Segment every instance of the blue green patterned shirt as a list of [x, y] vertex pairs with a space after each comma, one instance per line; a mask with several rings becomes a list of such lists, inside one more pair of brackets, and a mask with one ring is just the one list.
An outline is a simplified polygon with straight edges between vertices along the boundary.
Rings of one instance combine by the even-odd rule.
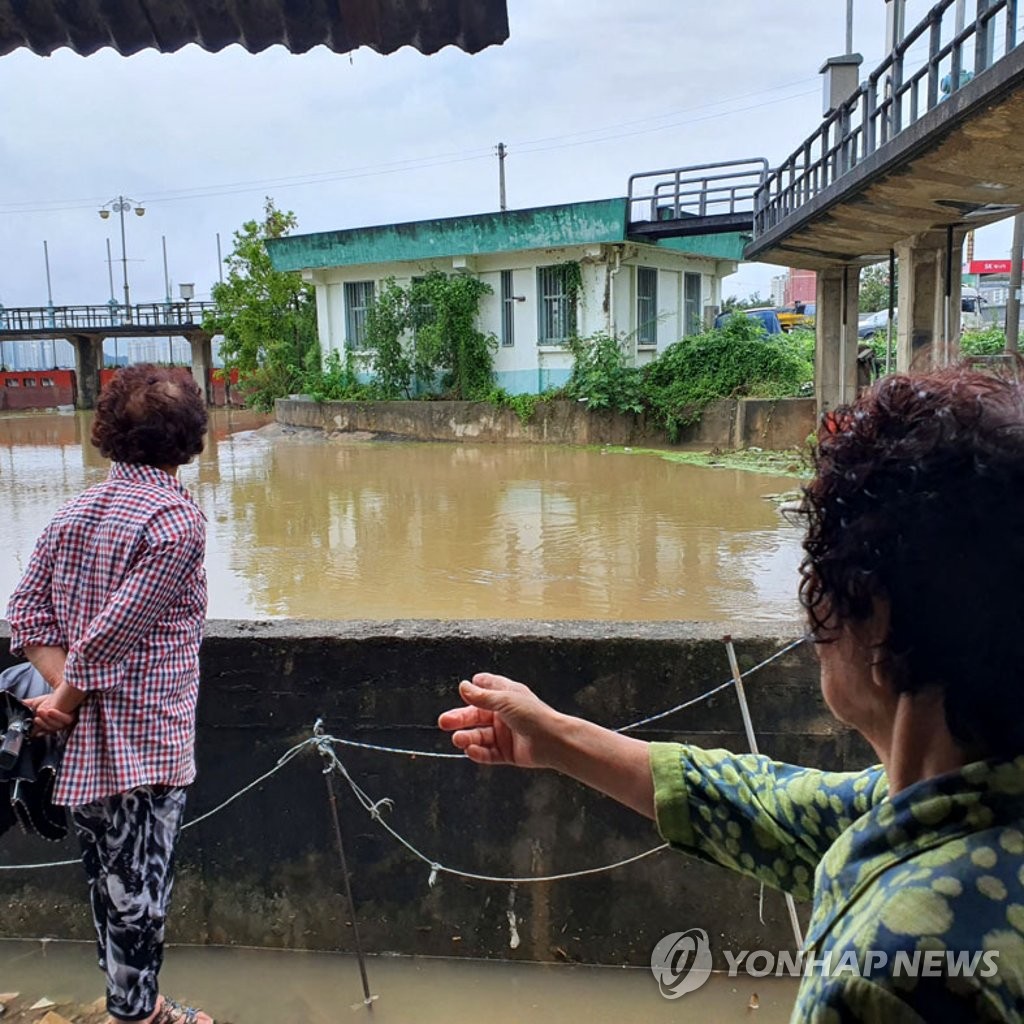
[[791, 1022], [817, 1024], [1024, 1021], [1024, 756], [1012, 761], [985, 761], [915, 784], [889, 798], [886, 776], [880, 766], [857, 773], [832, 773], [785, 765], [757, 755], [741, 755], [674, 744], [651, 744], [658, 828], [666, 840], [680, 850], [751, 876], [813, 905], [805, 946], [818, 964], [827, 956], [833, 968], [804, 972]]

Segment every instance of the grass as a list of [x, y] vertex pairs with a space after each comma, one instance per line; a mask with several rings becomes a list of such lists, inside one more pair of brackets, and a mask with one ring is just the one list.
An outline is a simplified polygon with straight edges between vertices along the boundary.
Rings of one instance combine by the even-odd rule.
[[708, 451], [671, 451], [659, 449], [612, 446], [606, 446], [602, 450], [615, 454], [630, 454], [655, 455], [668, 461], [706, 467], [748, 471], [802, 480], [809, 479], [813, 474], [804, 452], [799, 449], [776, 451], [753, 448], [725, 452], [715, 449]]

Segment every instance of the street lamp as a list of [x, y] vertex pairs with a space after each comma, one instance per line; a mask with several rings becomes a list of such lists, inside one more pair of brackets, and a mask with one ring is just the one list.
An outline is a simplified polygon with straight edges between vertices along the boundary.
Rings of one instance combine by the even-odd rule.
[[125, 213], [131, 211], [141, 218], [145, 213], [145, 208], [136, 201], [122, 195], [121, 194], [101, 207], [98, 212], [100, 217], [105, 220], [109, 218], [112, 212], [119, 213], [121, 239], [123, 274], [124, 303], [126, 311], [126, 321], [131, 322], [131, 309], [127, 265], [125, 231]]

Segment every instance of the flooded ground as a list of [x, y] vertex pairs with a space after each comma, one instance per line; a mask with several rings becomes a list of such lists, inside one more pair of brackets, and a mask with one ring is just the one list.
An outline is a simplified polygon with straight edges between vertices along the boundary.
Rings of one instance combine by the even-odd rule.
[[[619, 1024], [697, 1021], [707, 1024], [754, 1021], [758, 1024], [781, 1024], [789, 1019], [797, 984], [790, 979], [713, 977], [701, 988], [672, 1001], [662, 998], [648, 970], [384, 957], [367, 958], [371, 992], [378, 996], [371, 1010], [365, 1009], [357, 965], [352, 957], [335, 954], [213, 948], [176, 947], [169, 950], [162, 976], [163, 989], [173, 997], [193, 1001], [215, 1015], [219, 1024], [325, 1024], [364, 1020], [382, 1024], [519, 1024], [525, 1022], [584, 1022], [588, 1024]], [[71, 1001], [92, 1002], [103, 990], [89, 944], [0, 941], [0, 990], [18, 990], [35, 998], [46, 997], [61, 1005]], [[42, 1018], [44, 1010], [24, 1020]]]
[[[332, 441], [306, 434], [270, 437], [256, 429], [267, 421], [247, 411], [211, 410], [211, 440], [200, 460], [180, 473], [209, 518], [210, 617], [218, 618], [310, 618], [337, 619], [445, 618], [738, 621], [761, 624], [792, 623], [798, 616], [795, 599], [801, 535], [763, 495], [793, 489], [792, 479], [666, 462], [652, 454], [625, 455], [558, 447]], [[0, 611], [20, 576], [40, 528], [65, 500], [105, 476], [107, 464], [88, 443], [89, 414], [0, 416], [0, 548]]]

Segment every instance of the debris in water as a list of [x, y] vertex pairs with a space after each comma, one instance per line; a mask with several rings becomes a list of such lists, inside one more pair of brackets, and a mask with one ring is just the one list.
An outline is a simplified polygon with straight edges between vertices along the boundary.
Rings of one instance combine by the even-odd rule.
[[509, 890], [508, 907], [506, 912], [510, 930], [510, 949], [517, 949], [520, 943], [520, 938], [517, 929], [517, 920], [514, 908], [516, 900], [517, 887], [513, 884]]
[[520, 938], [517, 929], [517, 922], [515, 912], [509, 908], [507, 914], [510, 930], [510, 942], [509, 944], [511, 949], [517, 949], [520, 943]]
[[48, 998], [42, 997], [28, 1008], [32, 1010], [48, 1009], [53, 1007], [57, 1004]]
[[756, 992], [751, 994], [748, 1004], [748, 1010], [756, 1010], [760, 1008], [759, 998]]

